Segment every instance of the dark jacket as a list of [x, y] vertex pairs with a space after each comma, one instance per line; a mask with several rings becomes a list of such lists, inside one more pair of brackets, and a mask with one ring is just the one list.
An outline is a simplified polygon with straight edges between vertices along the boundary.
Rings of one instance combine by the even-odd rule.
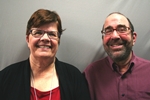
[[[13, 64], [0, 71], [0, 100], [30, 100], [30, 66], [29, 59], [18, 63]], [[58, 75], [59, 79], [60, 92], [61, 96], [61, 100], [90, 100], [89, 91], [87, 87], [87, 85], [80, 71], [75, 67], [69, 64], [59, 61], [56, 59], [55, 65], [56, 67], [56, 71]], [[43, 84], [44, 86], [44, 83]]]

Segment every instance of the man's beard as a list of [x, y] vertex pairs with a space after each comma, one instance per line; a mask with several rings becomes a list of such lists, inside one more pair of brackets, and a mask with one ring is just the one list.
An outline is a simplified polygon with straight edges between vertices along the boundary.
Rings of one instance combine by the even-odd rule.
[[119, 51], [121, 52], [123, 52], [117, 55], [113, 55], [111, 52], [107, 53], [113, 60], [113, 61], [117, 62], [125, 60], [128, 58], [132, 50], [132, 47], [129, 48], [128, 46], [126, 49], [125, 47], [123, 51]]
[[[132, 45], [132, 40], [129, 42], [124, 41], [123, 46], [124, 46], [123, 49], [117, 51], [113, 51], [109, 49], [106, 50], [107, 49], [105, 49], [108, 55], [109, 55], [112, 60], [116, 62], [124, 61], [124, 60], [128, 59], [128, 58], [130, 55], [132, 51], [132, 47], [131, 43]], [[118, 53], [119, 54], [114, 54], [114, 53]]]

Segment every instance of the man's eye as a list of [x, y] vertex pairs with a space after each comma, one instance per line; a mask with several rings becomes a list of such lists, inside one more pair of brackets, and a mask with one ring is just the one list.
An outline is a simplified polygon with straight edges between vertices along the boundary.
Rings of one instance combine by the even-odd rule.
[[119, 30], [117, 31], [122, 32], [126, 32], [126, 28], [125, 27], [121, 27], [117, 29]]
[[105, 29], [105, 33], [108, 33], [114, 31], [111, 29]]

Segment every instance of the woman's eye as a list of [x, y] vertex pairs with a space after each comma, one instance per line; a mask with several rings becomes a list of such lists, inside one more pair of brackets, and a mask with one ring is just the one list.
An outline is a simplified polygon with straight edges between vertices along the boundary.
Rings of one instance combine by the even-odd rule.
[[40, 35], [44, 32], [38, 31], [36, 31], [35, 34], [40, 34]]
[[48, 35], [51, 36], [56, 36], [56, 33], [54, 32], [48, 32]]

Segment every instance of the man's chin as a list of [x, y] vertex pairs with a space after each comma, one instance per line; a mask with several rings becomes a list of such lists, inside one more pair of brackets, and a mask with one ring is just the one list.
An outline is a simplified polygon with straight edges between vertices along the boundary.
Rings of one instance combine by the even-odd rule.
[[121, 51], [114, 51], [116, 52], [112, 52], [108, 55], [113, 59], [120, 59], [123, 55], [124, 53]]

